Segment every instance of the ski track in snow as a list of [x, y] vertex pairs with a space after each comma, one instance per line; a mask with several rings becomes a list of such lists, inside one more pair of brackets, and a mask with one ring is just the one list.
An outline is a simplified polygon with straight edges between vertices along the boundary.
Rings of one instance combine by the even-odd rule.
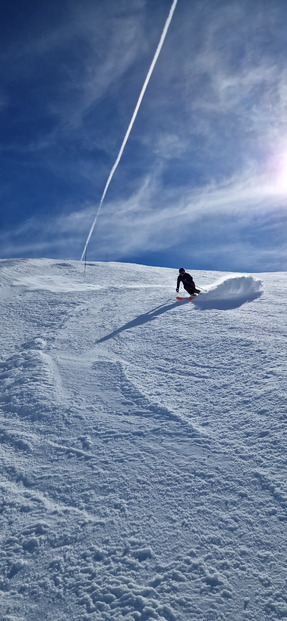
[[208, 291], [192, 303], [178, 304], [175, 300], [176, 270], [124, 264], [88, 264], [85, 274], [81, 263], [46, 260], [0, 261], [2, 344], [0, 365], [1, 529], [0, 619], [4, 621], [72, 620], [77, 621], [135, 620], [180, 621], [276, 621], [287, 617], [286, 578], [286, 521], [287, 517], [286, 452], [286, 368], [285, 326], [287, 274], [249, 276], [196, 271], [195, 282]]

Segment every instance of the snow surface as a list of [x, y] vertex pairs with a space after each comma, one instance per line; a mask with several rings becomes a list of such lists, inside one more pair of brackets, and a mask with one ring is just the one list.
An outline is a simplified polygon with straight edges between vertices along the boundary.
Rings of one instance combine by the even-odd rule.
[[177, 270], [115, 263], [83, 263], [46, 260], [1, 260], [0, 265], [1, 346], [0, 379], [1, 511], [0, 619], [6, 621], [106, 621], [206, 621], [277, 620], [287, 618], [286, 557], [287, 488], [286, 483], [286, 303], [287, 275], [283, 273], [252, 275], [193, 272], [196, 284], [208, 291], [193, 302], [175, 302]]

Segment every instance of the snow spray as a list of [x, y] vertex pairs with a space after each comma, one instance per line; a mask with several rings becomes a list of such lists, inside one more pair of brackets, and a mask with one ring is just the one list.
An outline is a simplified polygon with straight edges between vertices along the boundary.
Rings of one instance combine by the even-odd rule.
[[134, 111], [132, 117], [125, 135], [117, 157], [108, 177], [98, 208], [97, 212], [88, 235], [81, 258], [81, 262], [86, 256], [87, 248], [101, 211], [102, 206], [108, 189], [114, 174], [118, 166], [136, 118], [143, 98], [151, 76], [161, 50], [173, 16], [178, 0], [173, 0], [173, 2], [162, 32], [161, 37], [146, 77], [142, 88]]

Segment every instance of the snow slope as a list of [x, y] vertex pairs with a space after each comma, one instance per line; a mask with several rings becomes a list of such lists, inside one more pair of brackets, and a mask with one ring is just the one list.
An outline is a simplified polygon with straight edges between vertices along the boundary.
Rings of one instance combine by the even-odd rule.
[[194, 272], [196, 284], [208, 291], [193, 302], [175, 302], [176, 270], [114, 263], [83, 264], [48, 260], [1, 260], [0, 267], [1, 347], [0, 377], [1, 533], [0, 621], [107, 621], [148, 621], [276, 621], [287, 618], [286, 551], [287, 488], [286, 483], [286, 304], [287, 274], [248, 275]]

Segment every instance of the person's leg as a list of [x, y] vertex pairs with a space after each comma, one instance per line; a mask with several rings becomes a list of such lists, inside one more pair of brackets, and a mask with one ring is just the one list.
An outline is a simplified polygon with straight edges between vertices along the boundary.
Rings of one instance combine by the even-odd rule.
[[194, 296], [195, 290], [195, 285], [193, 288], [192, 285], [188, 285], [188, 287], [184, 287], [185, 289], [188, 293], [188, 294], [192, 296], [193, 294]]

